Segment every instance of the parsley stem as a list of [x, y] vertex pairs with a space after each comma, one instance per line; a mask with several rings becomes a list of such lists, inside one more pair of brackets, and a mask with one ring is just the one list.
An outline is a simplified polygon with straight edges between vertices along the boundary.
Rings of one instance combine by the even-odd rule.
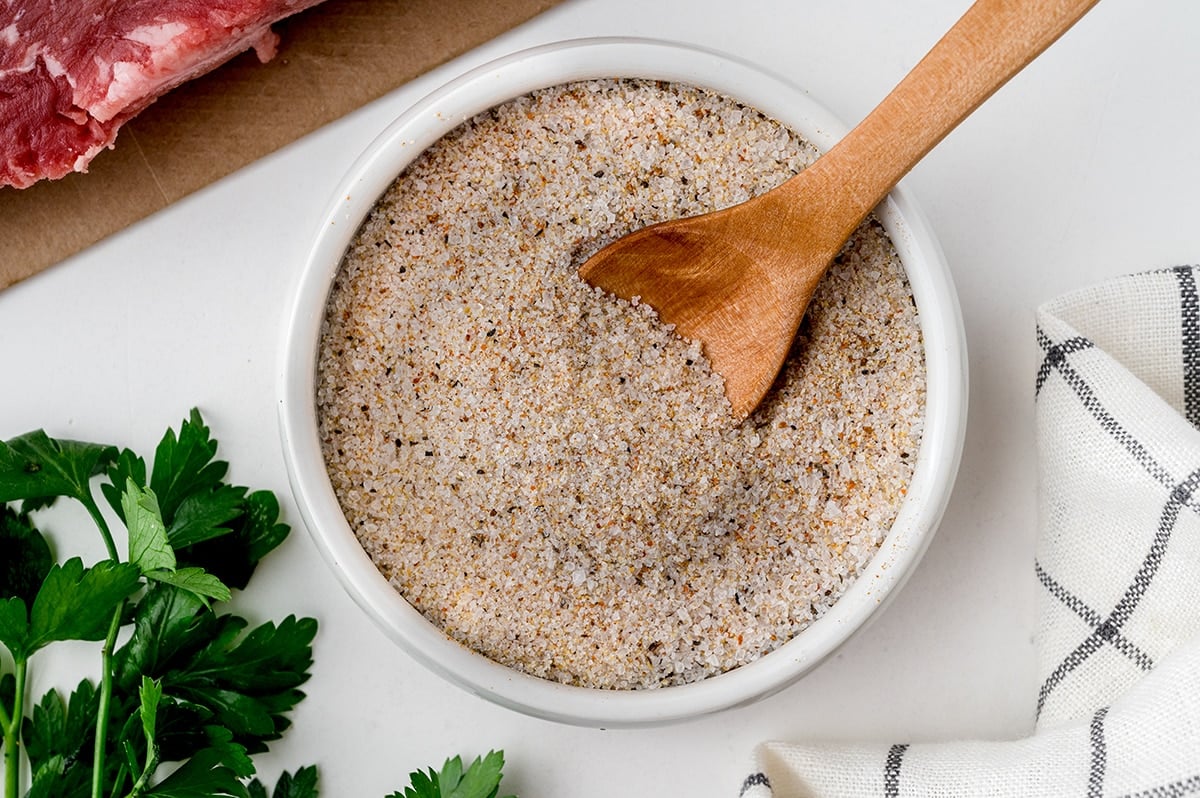
[[79, 498], [101, 533], [109, 558], [115, 561], [119, 561], [119, 555], [109, 527], [92, 495], [90, 490]]
[[0, 719], [3, 723], [4, 760], [5, 770], [5, 798], [17, 798], [19, 788], [20, 760], [19, 736], [21, 723], [23, 718], [23, 701], [25, 689], [27, 662], [26, 658], [17, 658], [15, 662], [15, 686], [12, 712], [11, 717], [4, 713], [4, 709], [0, 705]]
[[139, 798], [149, 785], [149, 781], [158, 763], [158, 757], [156, 745], [154, 739], [148, 739], [147, 743], [146, 758], [145, 765], [142, 772], [133, 785], [126, 797], [127, 798]]
[[[92, 787], [91, 798], [102, 798], [105, 773], [104, 769], [113, 683], [113, 668], [112, 657], [126, 602], [121, 602], [113, 614], [101, 654], [101, 683], [96, 722], [96, 731], [93, 758]], [[110, 530], [89, 488], [83, 495], [79, 497], [101, 534], [110, 559], [120, 562], [120, 558]]]
[[92, 798], [102, 798], [105, 770], [104, 770], [108, 732], [110, 709], [113, 687], [113, 666], [112, 657], [126, 602], [122, 602], [114, 612], [101, 653], [101, 682], [97, 714], [92, 779]]

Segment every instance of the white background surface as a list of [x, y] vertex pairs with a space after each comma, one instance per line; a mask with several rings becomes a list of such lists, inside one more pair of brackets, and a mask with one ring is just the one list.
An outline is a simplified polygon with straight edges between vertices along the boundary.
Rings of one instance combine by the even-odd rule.
[[[320, 619], [315, 666], [292, 730], [259, 765], [266, 775], [316, 762], [326, 796], [383, 796], [406, 784], [406, 773], [458, 753], [472, 757], [494, 747], [507, 750], [506, 790], [524, 796], [735, 796], [755, 744], [764, 739], [927, 741], [956, 737], [1006, 739], [1029, 732], [1034, 704], [1033, 640], [1036, 594], [1031, 565], [1037, 518], [1031, 385], [1037, 361], [1032, 313], [1040, 301], [1113, 275], [1200, 260], [1200, 6], [1191, 0], [1106, 0], [933, 151], [906, 180], [942, 242], [961, 296], [972, 369], [970, 419], [962, 469], [947, 515], [922, 564], [898, 598], [873, 625], [795, 687], [753, 706], [655, 730], [605, 731], [566, 727], [513, 714], [467, 694], [424, 670], [374, 628], [348, 599], [306, 535], [291, 499], [275, 424], [275, 372], [281, 320], [293, 279], [335, 185], [358, 152], [404, 107], [466, 68], [525, 46], [593, 34], [654, 36], [719, 48], [791, 78], [849, 123], [859, 121], [969, 5], [965, 0], [740, 1], [734, 4], [692, 0], [569, 0], [546, 15], [30, 280], [0, 294], [0, 439], [43, 426], [53, 435], [116, 443], [149, 452], [165, 428], [200, 406], [238, 483], [276, 490], [295, 533], [261, 568], [237, 609], [258, 622], [296, 613]], [[47, 655], [34, 690], [73, 665], [72, 656]], [[82, 544], [100, 550], [85, 522]]]

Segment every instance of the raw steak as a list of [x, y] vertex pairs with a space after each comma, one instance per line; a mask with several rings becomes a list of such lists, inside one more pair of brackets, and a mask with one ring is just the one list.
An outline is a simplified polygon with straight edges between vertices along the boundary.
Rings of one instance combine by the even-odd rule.
[[279, 39], [270, 29], [271, 23], [316, 4], [321, 0], [0, 0], [0, 184], [24, 188], [44, 178], [57, 179], [73, 171], [83, 171], [100, 150], [112, 146], [120, 126], [170, 89], [221, 64], [242, 51], [253, 48], [263, 63], [273, 57]]

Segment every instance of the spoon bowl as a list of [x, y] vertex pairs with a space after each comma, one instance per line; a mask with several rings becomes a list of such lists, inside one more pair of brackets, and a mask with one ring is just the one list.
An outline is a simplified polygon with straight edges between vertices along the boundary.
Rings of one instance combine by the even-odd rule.
[[911, 168], [966, 117], [1083, 16], [1098, 0], [978, 0], [902, 81], [855, 129], [810, 167], [769, 192], [735, 206], [704, 215], [660, 223], [620, 239], [589, 258], [578, 271], [582, 279], [614, 295], [648, 304], [684, 338], [699, 341], [714, 370], [723, 376], [732, 416], [741, 421], [760, 404], [781, 368], [817, 284], [853, 231]]

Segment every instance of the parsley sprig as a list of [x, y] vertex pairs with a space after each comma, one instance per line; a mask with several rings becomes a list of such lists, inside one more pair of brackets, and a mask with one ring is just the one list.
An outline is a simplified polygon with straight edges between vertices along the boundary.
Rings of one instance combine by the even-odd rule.
[[503, 751], [493, 751], [481, 758], [477, 758], [465, 769], [461, 758], [456, 756], [447, 760], [440, 770], [417, 771], [410, 774], [410, 785], [402, 792], [396, 792], [387, 798], [497, 798], [504, 760]]
[[[39, 429], [0, 444], [0, 644], [9, 656], [0, 660], [0, 748], [3, 752], [3, 798], [269, 798], [318, 798], [318, 776], [312, 765], [280, 776], [272, 793], [256, 778], [252, 757], [284, 734], [308, 676], [317, 621], [293, 616], [254, 627], [237, 615], [219, 612], [217, 607], [247, 585], [259, 562], [288, 536], [275, 495], [227, 483], [228, 464], [216, 458], [217, 443], [195, 409], [177, 431], [166, 431], [149, 463], [127, 448], [52, 438]], [[464, 767], [460, 757], [449, 758], [441, 769], [410, 773], [410, 786], [388, 798], [497, 798], [504, 758], [496, 750]], [[99, 641], [99, 682], [84, 679], [67, 695], [53, 688], [27, 708], [30, 669], [38, 653], [56, 641]], [[33, 523], [38, 512], [63, 499], [80, 503], [94, 522], [108, 557], [90, 564], [75, 556], [59, 563], [52, 540]], [[124, 526], [123, 552], [110, 527], [110, 518]], [[28, 766], [28, 789], [21, 794], [23, 759]], [[116, 645], [122, 628], [129, 630], [122, 645]]]
[[[150, 464], [133, 452], [106, 445], [56, 439], [39, 430], [0, 444], [0, 638], [12, 665], [0, 665], [0, 726], [3, 732], [5, 798], [20, 795], [22, 750], [30, 772], [27, 798], [247, 797], [254, 768], [250, 756], [280, 737], [289, 724], [288, 713], [304, 695], [299, 688], [308, 678], [316, 620], [292, 617], [250, 629], [247, 620], [215, 609], [247, 584], [258, 562], [288, 536], [274, 495], [226, 483], [227, 464], [216, 458], [217, 444], [197, 411], [162, 438]], [[41, 649], [65, 640], [100, 641], [98, 685], [84, 679], [67, 697], [52, 689], [26, 710], [28, 673]], [[109, 557], [89, 565], [76, 556], [57, 563], [50, 539], [33, 523], [36, 512], [61, 499], [80, 502], [94, 522]], [[123, 551], [109, 525], [114, 518], [125, 527]], [[131, 627], [127, 641], [116, 645], [121, 628]]]

